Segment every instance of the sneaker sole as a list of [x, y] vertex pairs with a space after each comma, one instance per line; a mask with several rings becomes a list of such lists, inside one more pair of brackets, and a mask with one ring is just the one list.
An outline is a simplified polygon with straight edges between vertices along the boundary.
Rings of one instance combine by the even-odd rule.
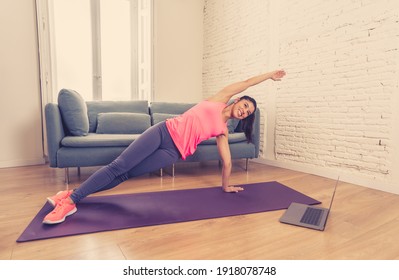
[[43, 223], [46, 224], [56, 224], [64, 222], [66, 217], [67, 217], [73, 214], [77, 211], [77, 208], [76, 207], [73, 209], [65, 215], [62, 219], [54, 221], [47, 220], [43, 220]]

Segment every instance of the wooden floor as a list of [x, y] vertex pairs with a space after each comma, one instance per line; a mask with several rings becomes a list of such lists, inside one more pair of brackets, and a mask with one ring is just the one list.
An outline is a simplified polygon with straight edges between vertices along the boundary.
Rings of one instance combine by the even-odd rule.
[[[343, 182], [339, 184], [334, 203], [325, 231], [321, 232], [282, 224], [277, 221], [284, 210], [239, 216], [114, 231], [20, 243], [15, 241], [44, 204], [45, 198], [65, 188], [63, 171], [42, 166], [0, 169], [0, 235], [0, 259], [5, 260], [37, 259], [78, 260], [86, 259], [95, 260], [106, 259], [127, 260], [190, 260], [271, 259], [275, 260], [354, 259], [399, 259], [399, 196]], [[99, 194], [103, 195], [210, 187], [220, 185], [220, 172], [217, 161], [204, 164], [196, 163], [181, 163], [176, 168], [176, 178], [165, 174], [162, 178], [154, 174], [128, 180], [116, 188]], [[328, 206], [335, 182], [334, 180], [299, 172], [254, 163], [250, 163], [248, 172], [244, 171], [245, 161], [235, 161], [230, 182], [237, 184], [271, 181], [277, 181], [323, 202], [322, 206]], [[70, 187], [75, 187], [96, 169], [83, 167], [80, 177], [72, 170]]]

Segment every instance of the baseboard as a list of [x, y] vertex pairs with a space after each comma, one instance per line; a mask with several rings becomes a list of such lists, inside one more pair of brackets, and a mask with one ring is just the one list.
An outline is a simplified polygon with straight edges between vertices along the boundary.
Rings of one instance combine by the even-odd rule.
[[251, 161], [263, 164], [283, 168], [292, 170], [311, 174], [328, 178], [335, 179], [339, 176], [341, 181], [346, 182], [357, 185], [390, 193], [399, 194], [399, 184], [394, 184], [394, 182], [388, 182], [376, 179], [372, 179], [364, 177], [354, 174], [331, 168], [325, 168], [292, 163], [280, 162], [280, 161], [259, 158]]
[[38, 158], [26, 159], [13, 160], [5, 161], [0, 161], [0, 168], [9, 168], [16, 167], [27, 166], [36, 165], [45, 164], [45, 159], [42, 157]]

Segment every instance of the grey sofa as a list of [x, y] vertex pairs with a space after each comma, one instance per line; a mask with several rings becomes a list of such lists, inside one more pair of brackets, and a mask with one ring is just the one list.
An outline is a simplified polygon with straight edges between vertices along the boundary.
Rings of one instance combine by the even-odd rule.
[[[85, 102], [76, 91], [62, 89], [59, 94], [58, 103], [50, 103], [45, 106], [45, 113], [49, 167], [65, 169], [65, 181], [69, 183], [69, 168], [76, 166], [80, 172], [80, 167], [101, 166], [109, 164], [131, 143], [143, 132], [152, 125], [184, 112], [196, 104], [188, 103], [178, 103], [156, 102], [149, 103], [145, 101], [89, 101]], [[231, 119], [228, 124], [229, 132], [229, 142], [232, 159], [246, 159], [246, 169], [248, 165], [248, 159], [257, 158], [259, 154], [260, 112], [256, 109], [253, 136], [253, 143], [247, 143], [244, 133], [240, 129], [240, 121]], [[187, 162], [198, 162], [214, 160], [220, 160], [215, 137], [201, 142], [195, 153], [187, 158]], [[172, 173], [174, 177], [174, 165]]]

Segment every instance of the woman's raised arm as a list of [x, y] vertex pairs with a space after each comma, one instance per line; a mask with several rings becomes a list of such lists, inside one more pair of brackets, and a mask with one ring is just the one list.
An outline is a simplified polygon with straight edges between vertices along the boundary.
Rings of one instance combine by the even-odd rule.
[[271, 79], [275, 81], [279, 81], [286, 74], [284, 70], [277, 70], [270, 72], [252, 77], [246, 80], [234, 83], [227, 86], [213, 96], [208, 99], [209, 101], [222, 102], [226, 103], [235, 95], [240, 93], [244, 91], [250, 87], [256, 85], [269, 79]]

